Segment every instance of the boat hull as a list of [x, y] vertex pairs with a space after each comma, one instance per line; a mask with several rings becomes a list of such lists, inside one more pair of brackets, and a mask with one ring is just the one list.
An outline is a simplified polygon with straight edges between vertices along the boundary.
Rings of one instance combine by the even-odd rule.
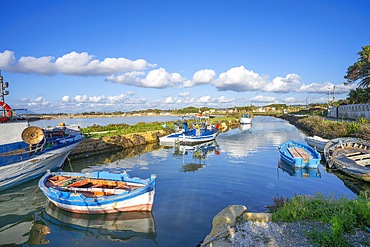
[[251, 118], [240, 118], [240, 124], [251, 124], [252, 120]]
[[[285, 162], [295, 168], [317, 168], [320, 162], [321, 158], [320, 154], [315, 150], [313, 148], [303, 144], [291, 140], [280, 145], [279, 148], [280, 156], [281, 160]], [[297, 151], [298, 153], [293, 152], [293, 151]]]
[[32, 180], [40, 177], [45, 174], [47, 170], [56, 170], [60, 168], [74, 147], [75, 148], [80, 142], [76, 142], [67, 146], [52, 150], [36, 156], [30, 159], [7, 165], [0, 167], [0, 191]]
[[[91, 174], [75, 173], [64, 173], [47, 173], [39, 180], [39, 186], [49, 201], [59, 208], [73, 213], [94, 214], [99, 214], [123, 212], [144, 211], [152, 211], [153, 201], [154, 203], [155, 187], [156, 174], [151, 176], [150, 180], [140, 180], [136, 177], [132, 181], [127, 174], [114, 174], [106, 172], [96, 172]], [[125, 192], [112, 195], [89, 197], [85, 197], [84, 193], [80, 193], [77, 189], [71, 188], [70, 191], [66, 191], [62, 188], [58, 187], [48, 187], [48, 178], [55, 175], [64, 175], [94, 179], [103, 178], [108, 181], [141, 182], [142, 187], [129, 192]], [[112, 178], [118, 175], [121, 175], [122, 180], [113, 180]]]
[[322, 138], [317, 136], [313, 136], [311, 137], [306, 137], [305, 140], [309, 146], [313, 147], [314, 148], [318, 151], [322, 153], [324, 152], [324, 150], [326, 143], [330, 140]]

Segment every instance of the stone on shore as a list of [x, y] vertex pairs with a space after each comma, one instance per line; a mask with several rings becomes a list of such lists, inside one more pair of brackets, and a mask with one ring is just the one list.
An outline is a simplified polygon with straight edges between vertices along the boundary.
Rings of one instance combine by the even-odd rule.
[[236, 224], [236, 220], [243, 215], [243, 213], [248, 209], [242, 205], [230, 205], [217, 214], [213, 219], [212, 224], [212, 229], [209, 235], [207, 235], [203, 242], [202, 246], [217, 247], [231, 246], [229, 245], [231, 244], [221, 239], [233, 234], [233, 228]]

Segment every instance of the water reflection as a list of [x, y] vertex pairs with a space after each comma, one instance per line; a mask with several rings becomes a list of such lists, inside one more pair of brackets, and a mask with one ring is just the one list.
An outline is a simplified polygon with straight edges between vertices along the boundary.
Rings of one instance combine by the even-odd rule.
[[29, 242], [30, 246], [39, 241], [43, 241], [42, 233], [47, 233], [40, 223], [36, 212], [41, 209], [46, 205], [46, 201], [41, 191], [37, 189], [37, 181], [32, 181], [23, 185], [0, 192], [0, 246], [19, 245]]
[[[290, 139], [300, 140], [304, 140], [304, 134], [300, 132], [297, 132], [295, 127], [287, 124], [285, 120], [268, 117], [255, 116], [253, 120], [253, 124], [244, 125], [218, 136], [217, 140], [223, 151], [227, 152], [229, 157], [238, 159], [247, 157], [252, 155], [260, 150], [265, 148], [270, 145], [277, 146]], [[243, 130], [243, 128], [248, 128], [247, 130]]]
[[[190, 146], [188, 145], [175, 145], [174, 148], [174, 155], [178, 156], [181, 155], [183, 156], [183, 163], [181, 167], [180, 171], [185, 172], [193, 172], [201, 169], [205, 167], [206, 166], [205, 162], [206, 162], [207, 155], [210, 156], [216, 154], [216, 155], [220, 154], [218, 147], [220, 147], [219, 146], [215, 140], [204, 143]], [[188, 155], [192, 157], [190, 163], [186, 156], [188, 156]]]
[[45, 238], [51, 231], [49, 227], [41, 220], [37, 220], [32, 223], [32, 226], [30, 231], [28, 241], [27, 239], [27, 244], [31, 246], [38, 245], [46, 244], [50, 243], [50, 241], [45, 239]]
[[344, 174], [339, 171], [337, 171], [333, 169], [327, 169], [327, 172], [331, 173], [338, 177], [344, 184], [349, 189], [356, 194], [361, 194], [361, 192], [370, 191], [370, 183], [355, 179]]
[[91, 237], [103, 240], [110, 240], [122, 242], [127, 242], [139, 239], [148, 239], [155, 243], [156, 243], [156, 233], [155, 222], [151, 212], [130, 212], [107, 214], [89, 215], [67, 212], [56, 207], [53, 204], [49, 203], [42, 215], [43, 220], [45, 220], [52, 230], [52, 231], [69, 233], [73, 228], [73, 238], [81, 240]]
[[321, 178], [321, 173], [319, 169], [320, 168], [293, 168], [292, 166], [281, 160], [279, 160], [278, 165], [278, 178], [280, 175], [279, 170], [283, 170], [282, 171], [287, 173], [291, 176], [293, 177], [306, 178]]
[[243, 131], [247, 131], [251, 129], [252, 128], [252, 124], [240, 124], [239, 127], [239, 129]]

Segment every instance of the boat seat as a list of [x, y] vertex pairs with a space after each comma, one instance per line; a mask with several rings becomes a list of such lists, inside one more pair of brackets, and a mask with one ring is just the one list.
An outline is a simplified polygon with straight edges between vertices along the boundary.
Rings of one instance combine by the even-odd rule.
[[366, 166], [370, 165], [370, 153], [366, 153], [368, 154], [364, 154], [354, 155], [352, 154], [351, 156], [347, 155], [348, 158], [352, 160], [357, 164], [362, 166]]
[[311, 158], [311, 154], [310, 156], [303, 148], [288, 148], [288, 150], [294, 158], [298, 158], [309, 159]]

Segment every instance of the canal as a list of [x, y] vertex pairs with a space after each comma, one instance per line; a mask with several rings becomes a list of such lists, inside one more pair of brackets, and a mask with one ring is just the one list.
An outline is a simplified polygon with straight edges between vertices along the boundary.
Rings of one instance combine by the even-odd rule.
[[219, 134], [215, 142], [209, 143], [198, 149], [179, 147], [165, 147], [155, 144], [130, 150], [86, 158], [65, 163], [63, 170], [80, 172], [107, 170], [114, 171], [126, 171], [132, 176], [147, 178], [152, 174], [157, 174], [155, 199], [152, 213], [126, 213], [107, 215], [83, 215], [68, 213], [50, 206], [43, 195], [37, 187], [37, 180], [19, 187], [0, 193], [0, 245], [37, 244], [45, 244], [52, 246], [197, 246], [211, 230], [213, 217], [228, 205], [243, 204], [252, 212], [267, 212], [267, 206], [271, 205], [275, 196], [291, 197], [302, 194], [314, 195], [318, 193], [339, 197], [356, 198], [355, 193], [346, 186], [343, 181], [320, 165], [319, 169], [306, 171], [292, 171], [283, 167], [278, 167], [279, 161], [278, 145], [291, 139], [304, 143], [305, 135], [294, 126], [279, 118], [256, 116], [250, 125], [241, 126]]

